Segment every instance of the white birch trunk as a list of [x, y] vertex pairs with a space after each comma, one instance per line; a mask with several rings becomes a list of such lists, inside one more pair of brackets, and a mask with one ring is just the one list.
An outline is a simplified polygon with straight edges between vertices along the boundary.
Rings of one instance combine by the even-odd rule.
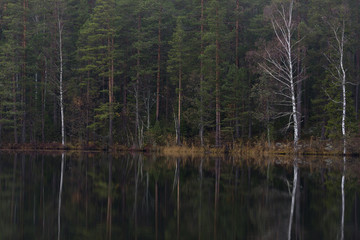
[[342, 126], [343, 146], [343, 153], [345, 156], [346, 152], [346, 123], [345, 125], [346, 117], [346, 72], [344, 68], [343, 62], [344, 52], [344, 36], [345, 26], [345, 22], [343, 21], [341, 36], [340, 45], [339, 43], [340, 62], [340, 66], [342, 78], [341, 84], [342, 88]]
[[[59, 44], [59, 59], [60, 63], [59, 70], [59, 97], [60, 101], [61, 121], [61, 134], [62, 144], [64, 147], [65, 143], [65, 134], [64, 117], [64, 113], [63, 94], [63, 58], [62, 41], [62, 37], [63, 27], [60, 16], [60, 9], [58, 9], [58, 24]], [[60, 8], [60, 6], [57, 7]]]
[[292, 22], [293, 4], [293, 0], [290, 2], [289, 13], [289, 14], [287, 22], [285, 20], [286, 30], [286, 41], [287, 45], [286, 46], [288, 66], [289, 70], [288, 72], [291, 91], [292, 116], [294, 124], [293, 128], [294, 132], [294, 146], [295, 150], [297, 149], [298, 139], [299, 141], [298, 132], [298, 126], [297, 109], [297, 105], [295, 93], [295, 86], [293, 70], [292, 45], [291, 39], [292, 35]]
[[288, 104], [291, 106], [291, 110], [281, 116], [290, 115], [289, 125], [293, 122], [294, 149], [296, 152], [299, 139], [299, 127], [298, 116], [297, 105], [298, 107], [297, 101], [301, 101], [296, 97], [296, 87], [298, 82], [301, 81], [299, 71], [295, 76], [294, 71], [294, 66], [298, 60], [294, 53], [293, 49], [299, 42], [292, 42], [292, 35], [294, 30], [293, 15], [293, 8], [294, 0], [290, 0], [289, 5], [288, 12], [283, 5], [275, 10], [278, 18], [272, 16], [272, 26], [277, 40], [280, 44], [280, 54], [283, 55], [279, 58], [276, 58], [267, 51], [266, 64], [260, 65], [270, 77], [274, 79], [287, 90], [287, 93], [279, 92], [278, 94], [285, 98], [283, 104]]
[[334, 35], [336, 41], [336, 45], [332, 47], [336, 50], [336, 52], [338, 59], [332, 59], [328, 57], [330, 63], [334, 64], [335, 70], [331, 72], [332, 76], [340, 83], [341, 88], [342, 100], [341, 98], [342, 112], [341, 126], [343, 141], [343, 153], [345, 156], [347, 152], [346, 145], [346, 109], [347, 105], [346, 92], [346, 71], [344, 65], [344, 55], [345, 33], [345, 20], [342, 20], [341, 26], [336, 26], [329, 23], [329, 24]]

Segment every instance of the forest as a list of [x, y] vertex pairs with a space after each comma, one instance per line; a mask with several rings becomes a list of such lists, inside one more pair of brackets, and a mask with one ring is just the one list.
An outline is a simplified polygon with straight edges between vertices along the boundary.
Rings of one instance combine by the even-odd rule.
[[359, 134], [360, 30], [360, 0], [133, 0], [1, 0], [0, 8], [0, 144], [51, 143], [71, 144], [82, 146], [94, 143], [107, 146], [120, 145], [141, 148], [145, 146], [170, 145], [222, 146], [241, 141], [292, 141], [296, 143], [301, 139], [345, 139], [356, 138]]

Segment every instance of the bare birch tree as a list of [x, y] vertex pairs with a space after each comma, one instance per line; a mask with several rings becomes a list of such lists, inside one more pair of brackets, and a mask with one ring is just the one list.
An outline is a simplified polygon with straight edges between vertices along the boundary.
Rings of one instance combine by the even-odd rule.
[[279, 83], [279, 91], [276, 93], [285, 99], [280, 104], [289, 107], [289, 111], [282, 113], [282, 116], [290, 115], [288, 126], [293, 125], [294, 144], [294, 148], [296, 151], [298, 145], [299, 137], [298, 127], [299, 123], [297, 115], [299, 114], [297, 107], [298, 106], [297, 101], [301, 101], [296, 96], [296, 86], [301, 80], [302, 72], [303, 70], [296, 71], [296, 66], [299, 56], [296, 55], [295, 47], [298, 45], [300, 40], [294, 41], [293, 36], [296, 28], [296, 24], [293, 17], [294, 0], [290, 0], [287, 4], [282, 3], [270, 9], [270, 16], [272, 27], [276, 37], [278, 44], [274, 52], [270, 52], [267, 48], [266, 50], [265, 63], [259, 65], [265, 72]]
[[333, 83], [341, 88], [341, 101], [336, 103], [341, 104], [342, 108], [341, 126], [343, 141], [343, 154], [346, 155], [346, 109], [347, 105], [346, 92], [346, 83], [347, 85], [346, 76], [346, 70], [344, 66], [344, 56], [345, 34], [345, 19], [342, 19], [341, 24], [335, 24], [328, 21], [328, 23], [331, 29], [334, 39], [333, 43], [330, 43], [330, 47], [334, 50], [334, 55], [326, 56], [329, 62], [333, 66], [329, 70], [332, 77], [335, 81]]
[[57, 13], [58, 41], [59, 61], [59, 101], [61, 117], [61, 134], [62, 144], [64, 147], [65, 143], [65, 132], [64, 115], [64, 111], [63, 94], [64, 90], [63, 89], [63, 38], [62, 40], [63, 32], [63, 28], [64, 26], [62, 16], [62, 2], [63, 1], [59, 0], [56, 7]]

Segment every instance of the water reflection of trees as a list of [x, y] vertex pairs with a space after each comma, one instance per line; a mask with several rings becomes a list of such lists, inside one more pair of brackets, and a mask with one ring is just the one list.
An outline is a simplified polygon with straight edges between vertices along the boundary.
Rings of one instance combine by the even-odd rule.
[[[179, 239], [209, 239], [213, 238], [232, 239], [250, 238], [255, 239], [276, 239], [276, 236], [288, 236], [290, 213], [292, 200], [288, 190], [287, 179], [292, 193], [294, 185], [294, 167], [289, 160], [270, 159], [261, 165], [259, 160], [243, 160], [231, 157], [227, 158], [167, 158], [139, 155], [137, 154], [111, 158], [106, 154], [98, 155], [68, 155], [63, 172], [63, 187], [61, 209], [61, 239], [72, 238], [115, 239], [153, 238], [160, 239], [179, 234]], [[0, 211], [5, 220], [0, 220], [0, 231], [8, 238], [21, 238], [25, 236], [29, 239], [53, 239], [57, 237], [59, 186], [61, 175], [61, 156], [12, 155], [0, 161], [0, 196], [2, 203]], [[297, 184], [293, 210], [292, 239], [307, 239], [311, 236], [330, 239], [340, 234], [339, 226], [344, 217], [344, 232], [353, 232], [351, 236], [345, 235], [344, 239], [352, 236], [356, 239], [357, 197], [356, 190], [359, 185], [357, 178], [358, 170], [351, 160], [346, 166], [346, 183], [343, 188], [346, 193], [346, 208], [343, 216], [341, 211], [342, 197], [339, 187], [342, 183], [342, 162], [335, 159], [321, 163], [309, 163], [303, 159], [299, 159]], [[176, 182], [173, 190], [174, 178]]]

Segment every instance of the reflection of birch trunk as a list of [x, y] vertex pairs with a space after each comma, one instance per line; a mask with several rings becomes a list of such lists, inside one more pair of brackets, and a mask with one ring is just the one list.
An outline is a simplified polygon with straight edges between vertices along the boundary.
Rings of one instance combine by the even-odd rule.
[[341, 240], [345, 239], [344, 238], [344, 224], [345, 206], [345, 194], [344, 189], [345, 181], [346, 163], [346, 156], [344, 156], [343, 159], [343, 170], [341, 186], [342, 200], [342, 206], [341, 229]]
[[66, 154], [62, 153], [61, 168], [60, 184], [59, 191], [58, 208], [58, 240], [60, 239], [60, 235], [61, 219], [61, 199], [62, 195], [63, 181], [64, 167], [65, 155]]
[[[179, 235], [180, 219], [180, 185], [179, 172], [180, 164], [179, 166], [180, 160], [178, 157], [176, 164], [176, 169], [175, 169], [173, 185], [173, 189], [174, 191], [176, 185], [177, 190], [177, 239], [179, 239]], [[165, 209], [166, 207], [166, 202], [165, 204]]]
[[108, 177], [108, 195], [107, 214], [107, 222], [106, 227], [107, 227], [106, 231], [106, 235], [107, 239], [111, 239], [111, 235], [112, 219], [112, 198], [111, 194], [112, 184], [112, 157], [110, 153], [109, 158], [109, 167], [108, 172], [109, 170]]
[[202, 157], [201, 160], [199, 168], [199, 204], [198, 221], [198, 239], [200, 240], [201, 238], [201, 233], [202, 219], [201, 215], [202, 211], [202, 191], [203, 173], [203, 163], [204, 159]]
[[289, 224], [288, 233], [288, 240], [292, 239], [291, 238], [291, 234], [293, 218], [294, 213], [295, 201], [296, 192], [297, 188], [298, 178], [298, 170], [297, 161], [295, 158], [294, 163], [294, 176], [293, 181], [292, 198], [290, 214]]

